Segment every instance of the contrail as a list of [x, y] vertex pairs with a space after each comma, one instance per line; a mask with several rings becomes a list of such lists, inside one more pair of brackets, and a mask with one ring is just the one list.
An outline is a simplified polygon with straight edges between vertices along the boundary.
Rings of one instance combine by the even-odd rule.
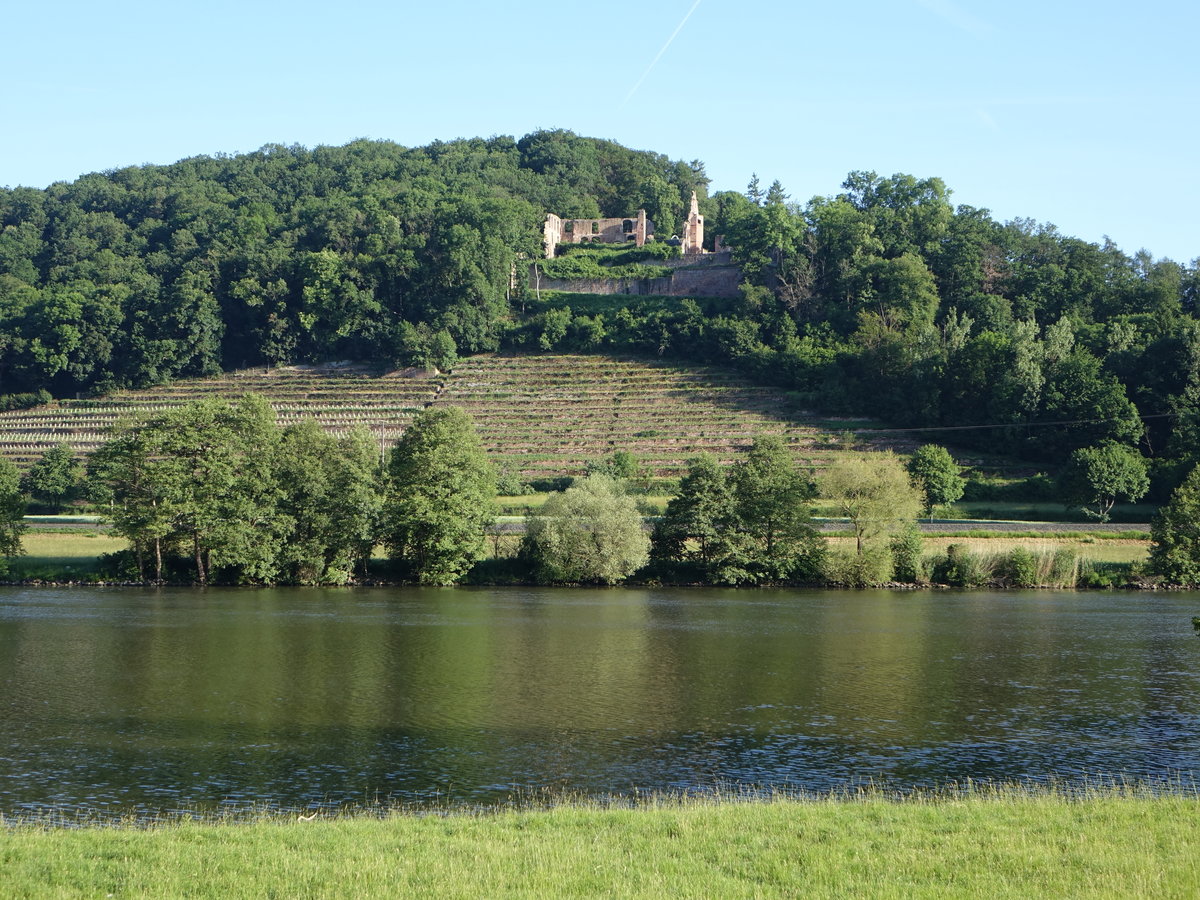
[[620, 105], [619, 109], [623, 107], [636, 92], [667, 50], [700, 4], [703, 0], [695, 0], [691, 7], [679, 23], [673, 32], [663, 45], [653, 60], [630, 90]]

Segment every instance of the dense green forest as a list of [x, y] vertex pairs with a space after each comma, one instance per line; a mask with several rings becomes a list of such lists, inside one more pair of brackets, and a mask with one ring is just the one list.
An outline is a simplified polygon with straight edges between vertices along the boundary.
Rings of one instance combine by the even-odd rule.
[[[0, 390], [9, 405], [45, 389], [59, 396], [153, 383], [237, 366], [350, 358], [390, 365], [451, 364], [456, 356], [502, 348], [637, 352], [723, 361], [800, 392], [824, 411], [874, 414], [900, 426], [963, 429], [930, 433], [930, 440], [980, 446], [1033, 459], [1063, 461], [1075, 450], [1116, 444], [1136, 449], [1152, 461], [1152, 495], [1162, 500], [1200, 458], [1200, 334], [1197, 261], [1184, 264], [1078, 240], [1027, 220], [996, 222], [986, 210], [953, 205], [949, 189], [937, 178], [852, 172], [838, 195], [792, 203], [779, 183], [708, 195], [704, 166], [560, 131], [542, 131], [524, 137], [460, 140], [415, 148], [365, 140], [336, 148], [267, 147], [255, 153], [117, 170], [37, 189], [0, 189]], [[620, 216], [645, 207], [661, 239], [675, 233], [691, 191], [698, 191], [710, 236], [723, 234], [747, 274], [741, 297], [733, 301], [612, 299], [604, 310], [570, 311], [570, 300], [536, 303], [523, 278], [525, 261], [539, 257], [543, 215]]]

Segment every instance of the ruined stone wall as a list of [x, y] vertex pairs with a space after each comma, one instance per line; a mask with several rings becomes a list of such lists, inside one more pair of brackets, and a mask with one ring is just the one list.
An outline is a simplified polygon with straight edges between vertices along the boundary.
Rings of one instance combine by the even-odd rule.
[[547, 214], [544, 226], [544, 258], [551, 259], [555, 257], [557, 245], [563, 241], [563, 220], [555, 214]]
[[697, 268], [679, 269], [675, 271], [669, 296], [735, 297], [739, 295], [738, 288], [741, 282], [741, 269], [733, 266], [706, 266]]
[[708, 253], [696, 256], [671, 258], [660, 260], [655, 260], [645, 263], [651, 265], [659, 265], [675, 269], [686, 267], [696, 267], [727, 266], [732, 265], [732, 254], [729, 250], [718, 253]]
[[564, 292], [609, 295], [672, 295], [673, 278], [669, 277], [642, 279], [542, 279], [539, 289]]
[[663, 277], [644, 279], [549, 279], [544, 277], [538, 282], [534, 276], [535, 266], [530, 267], [529, 289], [608, 295], [655, 295], [681, 297], [737, 297], [742, 274], [738, 267], [727, 265], [703, 265], [690, 268], [665, 268]]
[[637, 215], [630, 217], [591, 219], [563, 219], [552, 213], [547, 215], [544, 225], [544, 254], [547, 259], [555, 258], [557, 244], [562, 243], [574, 244], [594, 242], [609, 244], [632, 243], [641, 248], [652, 231], [652, 226], [646, 216], [645, 210], [638, 210]]

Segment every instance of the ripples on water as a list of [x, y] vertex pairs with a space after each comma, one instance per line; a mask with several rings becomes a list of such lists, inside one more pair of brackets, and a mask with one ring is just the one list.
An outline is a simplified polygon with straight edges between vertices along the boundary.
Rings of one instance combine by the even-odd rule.
[[0, 813], [35, 809], [155, 812], [182, 808], [503, 801], [515, 791], [544, 788], [588, 795], [740, 784], [822, 791], [870, 781], [903, 788], [976, 780], [1027, 781], [1114, 775], [1152, 782], [1189, 776], [1199, 768], [1197, 642], [1189, 625], [1197, 595], [1050, 593], [1004, 594], [582, 590], [5, 590], [0, 592]]

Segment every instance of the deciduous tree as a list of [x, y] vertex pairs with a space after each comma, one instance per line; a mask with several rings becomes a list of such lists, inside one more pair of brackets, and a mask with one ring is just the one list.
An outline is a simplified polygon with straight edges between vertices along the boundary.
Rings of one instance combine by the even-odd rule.
[[952, 503], [962, 497], [965, 489], [965, 480], [961, 477], [958, 465], [945, 447], [933, 444], [925, 444], [914, 451], [907, 464], [907, 469], [915, 484], [924, 491], [924, 508], [927, 516], [935, 506]]
[[719, 564], [722, 580], [735, 581], [785, 580], [808, 577], [816, 573], [825, 545], [812, 525], [808, 505], [814, 494], [810, 480], [798, 470], [781, 437], [770, 435], [756, 438], [743, 459], [733, 466], [729, 480], [734, 503], [733, 530], [728, 551]]
[[467, 413], [456, 407], [431, 408], [416, 416], [393, 449], [388, 464], [388, 485], [382, 525], [384, 538], [393, 560], [401, 564], [421, 584], [452, 584], [462, 577], [484, 550], [486, 528], [494, 518], [495, 474]]
[[915, 486], [901, 461], [890, 451], [879, 453], [844, 454], [834, 459], [822, 472], [820, 482], [822, 496], [832, 502], [837, 513], [847, 518], [855, 538], [856, 554], [861, 555], [867, 548], [904, 530], [917, 518], [923, 506], [921, 490]]
[[1119, 500], [1133, 502], [1144, 496], [1149, 489], [1148, 464], [1144, 457], [1132, 448], [1112, 442], [1106, 442], [1096, 446], [1077, 449], [1071, 455], [1060, 477], [1060, 486], [1064, 499], [1070, 504], [1080, 507], [1088, 515], [1106, 522], [1113, 506]]
[[642, 520], [635, 503], [614, 479], [606, 475], [594, 474], [578, 481], [564, 491], [552, 494], [538, 512], [529, 516], [523, 546], [523, 554], [532, 561], [541, 580], [551, 582], [592, 583], [613, 584], [623, 580], [647, 562], [650, 542], [642, 527]]
[[1196, 466], [1176, 490], [1167, 504], [1161, 508], [1152, 525], [1151, 534], [1150, 563], [1151, 569], [1171, 583], [1190, 585], [1200, 584], [1200, 466]]
[[651, 553], [654, 558], [671, 561], [695, 561], [707, 573], [711, 564], [724, 552], [734, 510], [733, 501], [724, 472], [715, 457], [705, 454], [691, 461], [676, 496], [672, 498], [653, 531]]
[[22, 520], [26, 509], [19, 485], [19, 475], [14, 465], [8, 459], [0, 458], [0, 557], [7, 557], [17, 555], [21, 552], [21, 536], [25, 529]]
[[355, 433], [340, 439], [325, 432], [315, 420], [307, 419], [288, 427], [282, 434], [275, 473], [280, 487], [280, 508], [291, 525], [280, 552], [280, 575], [287, 581], [303, 584], [341, 584], [352, 580], [356, 565], [371, 552], [381, 506], [380, 475], [377, 448], [369, 433]]
[[34, 463], [21, 480], [21, 489], [56, 511], [73, 498], [80, 485], [83, 468], [68, 444], [61, 443], [44, 452]]

